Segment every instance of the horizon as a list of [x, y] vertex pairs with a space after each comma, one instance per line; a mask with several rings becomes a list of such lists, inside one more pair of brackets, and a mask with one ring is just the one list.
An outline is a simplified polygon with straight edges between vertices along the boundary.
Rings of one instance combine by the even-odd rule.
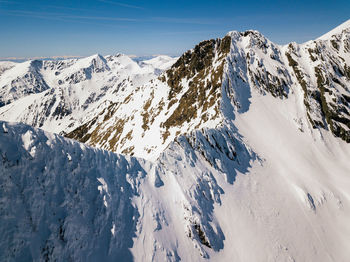
[[[309, 1], [298, 4], [285, 1], [268, 1], [264, 3], [253, 1], [242, 3], [235, 1], [221, 1], [217, 3], [213, 3], [207, 0], [186, 2], [182, 0], [175, 3], [152, 1], [135, 1], [89, 0], [82, 3], [55, 0], [48, 3], [41, 0], [37, 1], [31, 0], [25, 1], [0, 0], [0, 28], [3, 40], [0, 45], [0, 60], [14, 60], [77, 58], [90, 56], [97, 53], [104, 56], [119, 53], [140, 57], [158, 54], [173, 56], [179, 56], [187, 50], [203, 40], [222, 37], [229, 31], [236, 31], [257, 30], [274, 43], [282, 45], [291, 42], [301, 43], [315, 39], [326, 33], [349, 19], [350, 2], [344, 1], [338, 1], [338, 5], [324, 1]], [[24, 49], [22, 43], [26, 43]]]
[[[41, 57], [0, 57], [0, 62], [22, 62], [36, 60], [55, 60], [76, 59], [81, 59], [89, 57], [96, 55], [102, 55], [97, 53], [96, 54], [92, 54], [87, 56], [77, 56], [65, 55], [61, 56]], [[139, 55], [127, 54], [121, 54], [129, 57], [133, 60], [137, 62], [138, 60], [142, 61], [154, 58], [160, 56], [167, 56], [175, 58], [180, 56], [174, 56], [163, 54], [144, 55], [138, 56]], [[117, 54], [113, 54], [103, 55], [103, 57], [105, 57], [111, 55], [116, 55], [122, 53], [115, 53]]]

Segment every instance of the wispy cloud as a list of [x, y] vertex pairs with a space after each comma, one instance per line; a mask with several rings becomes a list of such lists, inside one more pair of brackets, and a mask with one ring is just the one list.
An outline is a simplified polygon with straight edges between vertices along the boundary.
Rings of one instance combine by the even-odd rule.
[[9, 10], [3, 11], [5, 10], [0, 10], [1, 13], [2, 11], [7, 15], [29, 17], [46, 19], [55, 20], [76, 19], [77, 20], [90, 20], [111, 21], [118, 21], [133, 22], [142, 21], [134, 18], [116, 17], [94, 16], [92, 16], [70, 15], [58, 13], [44, 12], [37, 12], [18, 10]]
[[113, 17], [95, 16], [85, 16], [69, 15], [65, 15], [64, 18], [77, 19], [95, 20], [108, 21], [120, 21], [131, 22], [135, 22], [142, 21], [137, 19], [131, 18]]
[[210, 31], [204, 30], [198, 30], [196, 31], [174, 31], [162, 32], [158, 34], [161, 35], [183, 35], [204, 34], [221, 34], [221, 33], [223, 34], [227, 32], [223, 30], [215, 30]]
[[66, 10], [79, 11], [89, 12], [93, 11], [90, 9], [78, 8], [68, 7], [60, 6], [50, 5], [46, 5], [48, 6], [44, 6], [44, 7], [56, 9]]
[[49, 20], [53, 20], [62, 21], [66, 22], [66, 20], [57, 14], [50, 13], [36, 12], [27, 11], [17, 10], [6, 10], [4, 13], [4, 10], [0, 10], [0, 13], [11, 16], [26, 17], [41, 19]]
[[88, 25], [92, 25], [102, 27], [113, 28], [117, 29], [116, 28], [120, 29], [121, 28], [128, 28], [128, 26], [127, 25], [123, 25], [112, 23], [100, 23], [92, 21], [80, 20], [65, 18], [64, 20], [65, 22], [74, 23], [84, 24]]
[[107, 0], [99, 0], [97, 1], [109, 4], [116, 5], [127, 8], [138, 9], [145, 9], [145, 8], [138, 6], [127, 4], [120, 2], [111, 1]]
[[208, 25], [218, 24], [218, 22], [211, 20], [207, 20], [192, 18], [183, 18], [165, 17], [153, 17], [149, 20], [151, 21], [158, 22], [170, 23], [189, 24]]
[[37, 18], [41, 19], [56, 20], [65, 21], [69, 20], [80, 21], [105, 21], [126, 22], [130, 22], [137, 23], [135, 22], [154, 23], [159, 23], [182, 24], [207, 25], [217, 25], [221, 22], [212, 19], [208, 20], [192, 18], [161, 17], [138, 18], [128, 17], [100, 16], [80, 15], [51, 12], [41, 12], [18, 10], [0, 10], [0, 13], [7, 15], [14, 16], [19, 16]]

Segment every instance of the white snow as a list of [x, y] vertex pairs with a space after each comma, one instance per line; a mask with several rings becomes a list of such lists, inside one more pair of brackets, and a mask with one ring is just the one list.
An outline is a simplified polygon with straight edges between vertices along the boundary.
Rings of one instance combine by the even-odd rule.
[[168, 69], [175, 63], [178, 58], [179, 57], [169, 57], [171, 56], [159, 55], [161, 56], [157, 56], [148, 60], [144, 60], [140, 62], [141, 66], [147, 66], [145, 65], [151, 66], [155, 69], [158, 69], [160, 72]]

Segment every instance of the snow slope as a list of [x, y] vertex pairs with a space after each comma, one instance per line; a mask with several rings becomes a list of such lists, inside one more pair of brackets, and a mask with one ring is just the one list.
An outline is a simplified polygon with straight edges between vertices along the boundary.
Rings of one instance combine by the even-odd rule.
[[154, 69], [156, 74], [160, 74], [163, 71], [168, 69], [175, 63], [178, 58], [179, 57], [171, 57], [163, 55], [160, 55], [147, 60], [140, 61], [139, 64], [142, 67], [150, 67]]
[[6, 70], [10, 69], [16, 65], [16, 63], [15, 62], [7, 61], [0, 61], [0, 75], [4, 73]]

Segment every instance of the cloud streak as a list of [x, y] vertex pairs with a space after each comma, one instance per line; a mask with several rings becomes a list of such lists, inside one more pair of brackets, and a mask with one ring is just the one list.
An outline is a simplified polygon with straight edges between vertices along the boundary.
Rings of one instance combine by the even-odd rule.
[[[13, 13], [7, 13], [7, 15], [22, 17], [36, 18], [39, 19], [47, 20], [51, 20], [68, 23], [77, 23], [81, 24], [92, 25], [101, 27], [116, 28], [128, 28], [128, 26], [124, 25], [117, 24], [111, 23], [103, 23], [93, 22], [97, 20], [102, 21], [106, 20], [107, 19], [103, 19], [100, 17], [94, 17], [94, 19], [91, 18], [93, 17], [75, 16], [64, 15], [53, 13], [42, 13], [23, 11], [13, 11]], [[108, 21], [127, 21], [127, 22], [131, 19], [123, 18], [113, 18], [113, 20], [107, 20]], [[1, 15], [1, 11], [0, 9], [0, 13]]]
[[161, 35], [170, 35], [168, 36], [175, 35], [186, 35], [191, 34], [189, 35], [198, 34], [220, 34], [228, 32], [224, 30], [215, 30], [210, 31], [206, 30], [197, 30], [195, 31], [176, 31], [162, 32], [158, 34]]
[[127, 8], [136, 9], [141, 9], [141, 10], [145, 9], [145, 8], [138, 6], [127, 4], [120, 2], [111, 1], [107, 0], [98, 0], [98, 2], [100, 2], [108, 4], [116, 5]]
[[68, 7], [60, 6], [51, 5], [48, 5], [44, 7], [50, 8], [64, 10], [76, 11], [89, 12], [91, 11], [91, 9], [77, 8]]
[[165, 17], [153, 17], [148, 21], [157, 22], [171, 23], [182, 24], [188, 24], [207, 25], [211, 25], [218, 24], [218, 22], [214, 22], [213, 20], [209, 21], [210, 20], [206, 20], [191, 18], [183, 18]]
[[17, 10], [0, 10], [0, 12], [6, 15], [15, 16], [29, 17], [43, 19], [64, 21], [71, 20], [78, 21], [76, 22], [87, 20], [104, 21], [125, 22], [138, 23], [136, 22], [151, 23], [158, 23], [181, 24], [206, 25], [216, 25], [220, 24], [218, 21], [198, 19], [194, 18], [187, 18], [165, 17], [159, 17], [141, 18], [143, 19], [129, 17], [97, 16], [68, 14], [51, 12], [40, 12]]
[[63, 20], [67, 19], [84, 20], [89, 20], [110, 21], [118, 21], [131, 22], [135, 22], [142, 21], [137, 19], [132, 18], [120, 17], [114, 17], [96, 16], [92, 16], [70, 15], [58, 13], [42, 12], [37, 12], [18, 10], [0, 10], [0, 12], [2, 12], [7, 15], [29, 17], [46, 19], [53, 20]]
[[95, 20], [108, 21], [116, 21], [133, 22], [137, 22], [142, 21], [137, 19], [131, 18], [113, 17], [108, 17], [100, 16], [102, 17], [92, 16], [83, 16], [71, 15], [67, 15], [63, 17], [65, 18], [72, 19]]

